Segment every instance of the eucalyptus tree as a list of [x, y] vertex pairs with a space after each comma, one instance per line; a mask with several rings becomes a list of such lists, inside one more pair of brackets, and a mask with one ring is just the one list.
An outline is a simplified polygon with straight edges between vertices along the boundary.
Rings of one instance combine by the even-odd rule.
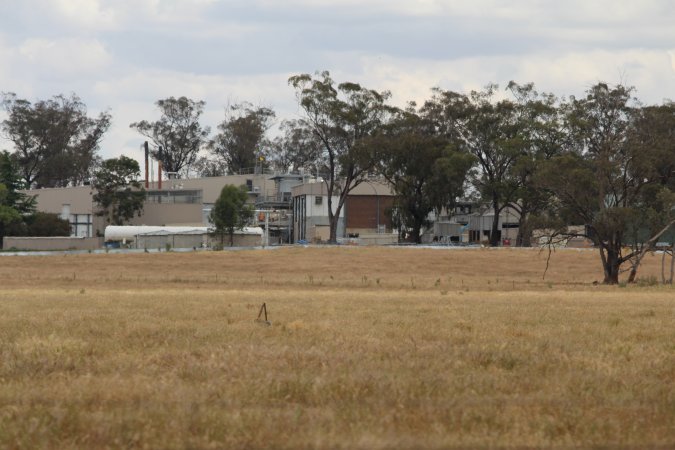
[[221, 167], [225, 167], [230, 174], [237, 174], [242, 170], [259, 166], [260, 162], [264, 162], [269, 151], [270, 143], [266, 135], [275, 117], [274, 111], [267, 107], [255, 107], [249, 103], [234, 104], [228, 107], [226, 117], [218, 126], [219, 132], [210, 143], [210, 152]]
[[205, 105], [205, 101], [195, 101], [183, 96], [178, 98], [171, 97], [157, 101], [156, 105], [161, 113], [159, 120], [152, 122], [144, 120], [130, 124], [130, 127], [136, 130], [151, 141], [153, 146], [152, 154], [154, 158], [161, 162], [164, 171], [179, 176], [184, 175], [195, 162], [200, 151], [208, 141], [210, 127], [202, 127], [199, 121]]
[[517, 113], [520, 117], [520, 132], [522, 140], [521, 154], [511, 167], [510, 176], [517, 188], [510, 206], [518, 213], [518, 234], [516, 240], [516, 246], [530, 247], [533, 229], [536, 225], [538, 216], [551, 201], [551, 192], [537, 186], [535, 181], [543, 163], [558, 155], [569, 146], [569, 140], [563, 128], [563, 117], [559, 99], [551, 94], [537, 92], [533, 83], [519, 84], [511, 80], [507, 88], [515, 99]]
[[271, 151], [268, 155], [269, 161], [277, 169], [281, 171], [289, 171], [293, 172], [303, 169], [309, 173], [317, 169], [316, 165], [322, 153], [323, 144], [322, 143], [312, 129], [304, 120], [283, 120], [280, 126], [281, 135], [276, 137], [273, 141], [271, 147]]
[[[571, 98], [565, 107], [565, 121], [566, 131], [572, 140], [572, 148], [547, 162], [538, 177], [541, 187], [549, 190], [554, 196], [548, 211], [549, 216], [557, 225], [550, 236], [581, 236], [591, 239], [599, 250], [606, 284], [617, 284], [624, 264], [631, 265], [631, 281], [634, 277], [644, 253], [653, 248], [658, 239], [675, 225], [675, 195], [672, 188], [674, 160], [672, 137], [674, 131], [672, 112], [659, 116], [663, 123], [649, 115], [655, 110], [644, 109], [632, 95], [633, 89], [622, 85], [610, 86], [604, 83], [598, 83], [589, 89], [583, 98]], [[571, 232], [569, 225], [583, 225], [583, 231]], [[652, 132], [661, 129], [657, 136]], [[664, 165], [671, 168], [664, 171]]]
[[244, 228], [253, 215], [254, 211], [252, 205], [247, 204], [248, 195], [246, 186], [241, 186], [225, 185], [222, 189], [220, 194], [214, 205], [209, 217], [213, 227], [213, 233], [220, 238], [220, 245], [223, 245], [225, 235], [229, 235], [229, 245], [233, 247], [234, 241], [234, 234], [236, 230], [240, 230]]
[[479, 169], [472, 181], [482, 198], [490, 204], [494, 213], [490, 236], [490, 246], [498, 246], [500, 237], [499, 217], [502, 210], [517, 200], [519, 185], [518, 181], [513, 175], [513, 168], [525, 151], [525, 142], [523, 138], [523, 122], [517, 103], [507, 99], [496, 101], [495, 97], [498, 86], [490, 83], [483, 91], [472, 91], [468, 96], [450, 91], [435, 89], [433, 98], [425, 103], [422, 111], [436, 122], [436, 127], [450, 139], [457, 140], [461, 148], [474, 156]]
[[383, 130], [382, 134], [377, 141], [377, 150], [378, 170], [392, 186], [396, 196], [396, 212], [401, 226], [409, 230], [413, 242], [420, 243], [422, 229], [431, 225], [430, 214], [451, 206], [457, 198], [462, 196], [467, 173], [474, 163], [473, 157], [466, 152], [460, 150], [456, 143], [437, 132], [432, 122], [418, 113], [413, 103], [405, 110], [400, 110]]
[[138, 180], [140, 176], [139, 162], [123, 155], [118, 158], [112, 158], [104, 161], [96, 172], [93, 181], [92, 186], [96, 192], [92, 198], [98, 207], [96, 215], [105, 217], [106, 222], [116, 225], [123, 225], [135, 216], [141, 216], [146, 195], [146, 191]]
[[70, 97], [59, 95], [47, 100], [40, 100], [34, 103], [18, 98], [14, 93], [4, 93], [1, 104], [7, 113], [7, 117], [2, 123], [1, 127], [4, 137], [13, 143], [14, 149], [12, 156], [18, 164], [21, 177], [27, 187], [62, 187], [81, 184], [88, 180], [100, 159], [97, 155], [101, 141], [111, 122], [111, 115], [107, 112], [102, 112], [96, 118], [88, 117], [86, 105], [74, 93]]
[[[386, 102], [390, 96], [390, 92], [380, 92], [362, 87], [359, 83], [347, 82], [336, 84], [328, 72], [324, 71], [315, 75], [301, 74], [289, 78], [289, 84], [295, 89], [298, 102], [303, 112], [302, 124], [312, 132], [321, 143], [321, 150], [317, 162], [326, 187], [330, 233], [329, 242], [336, 243], [339, 218], [348, 195], [354, 188], [366, 179], [374, 164], [372, 140], [367, 139], [376, 134], [387, 118], [389, 109]], [[333, 201], [334, 195], [337, 199], [337, 205]]]

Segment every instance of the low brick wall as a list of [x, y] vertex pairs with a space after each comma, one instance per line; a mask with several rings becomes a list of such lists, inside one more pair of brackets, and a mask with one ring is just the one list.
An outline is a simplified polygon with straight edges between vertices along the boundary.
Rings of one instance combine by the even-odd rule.
[[3, 246], [5, 250], [14, 248], [18, 250], [94, 250], [103, 247], [103, 239], [95, 237], [90, 238], [80, 237], [4, 237]]

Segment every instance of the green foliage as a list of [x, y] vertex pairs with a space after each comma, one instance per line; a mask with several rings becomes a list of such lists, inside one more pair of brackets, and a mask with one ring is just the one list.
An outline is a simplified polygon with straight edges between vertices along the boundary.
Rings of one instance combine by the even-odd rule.
[[309, 173], [316, 170], [315, 165], [321, 154], [323, 145], [316, 134], [300, 120], [285, 120], [280, 124], [280, 129], [284, 134], [275, 138], [272, 144], [272, 149], [269, 155], [270, 162], [279, 170], [283, 172], [288, 171], [296, 171], [302, 168]]
[[222, 164], [230, 174], [237, 174], [243, 169], [252, 168], [260, 165], [259, 157], [264, 159], [269, 148], [270, 144], [265, 135], [276, 115], [272, 109], [264, 107], [255, 107], [247, 102], [230, 106], [228, 117], [218, 125], [219, 132], [211, 142], [211, 152]]
[[498, 85], [490, 84], [482, 91], [473, 91], [467, 96], [453, 92], [436, 90], [433, 98], [425, 103], [423, 110], [427, 116], [436, 122], [436, 127], [444, 133], [448, 138], [460, 143], [461, 147], [474, 156], [480, 169], [473, 179], [473, 185], [485, 200], [490, 203], [495, 213], [490, 236], [491, 245], [499, 245], [498, 218], [502, 209], [518, 199], [517, 194], [519, 187], [518, 179], [512, 175], [513, 169], [518, 160], [526, 153], [526, 144], [523, 134], [525, 121], [517, 104], [509, 100], [494, 101]]
[[20, 213], [14, 208], [5, 204], [8, 196], [8, 191], [4, 184], [0, 184], [0, 249], [2, 246], [2, 240], [4, 236], [10, 234], [12, 230], [19, 228], [23, 225], [23, 219]]
[[7, 151], [0, 153], [0, 248], [2, 248], [2, 241], [4, 236], [11, 235], [26, 235], [26, 221], [28, 214], [34, 214], [36, 199], [18, 191], [23, 185], [18, 176], [15, 163]]
[[14, 144], [15, 149], [13, 156], [18, 164], [23, 181], [27, 187], [61, 187], [80, 184], [89, 179], [92, 171], [98, 161], [97, 153], [101, 139], [110, 126], [112, 116], [107, 112], [103, 112], [96, 118], [87, 117], [86, 105], [74, 94], [69, 97], [59, 95], [47, 100], [42, 100], [32, 104], [11, 94], [4, 94], [2, 104], [9, 117], [2, 122], [2, 130], [6, 138]]
[[230, 241], [230, 246], [233, 246], [234, 240], [234, 234], [236, 230], [240, 230], [244, 228], [253, 215], [253, 210], [252, 206], [246, 204], [248, 197], [246, 186], [239, 186], [227, 185], [222, 188], [221, 192], [212, 209], [209, 217], [211, 222], [214, 226], [214, 234], [220, 237], [220, 243], [222, 247], [225, 234], [229, 235]]
[[143, 209], [143, 204], [146, 197], [146, 191], [138, 180], [140, 169], [137, 161], [122, 155], [118, 158], [105, 160], [95, 174], [92, 186], [96, 192], [93, 197], [94, 202], [98, 205], [99, 209], [95, 214], [105, 217], [107, 222], [116, 225], [122, 225], [136, 215], [140, 216]]
[[557, 98], [551, 94], [537, 92], [531, 82], [523, 85], [511, 81], [507, 88], [515, 98], [516, 110], [519, 117], [521, 138], [523, 143], [522, 152], [514, 163], [509, 174], [518, 188], [513, 197], [518, 200], [509, 204], [519, 213], [519, 224], [516, 246], [530, 246], [532, 232], [537, 224], [538, 217], [552, 201], [552, 196], [549, 190], [540, 189], [536, 182], [539, 172], [547, 161], [560, 154], [568, 144], [564, 130], [562, 112]]
[[57, 214], [40, 212], [33, 213], [25, 218], [25, 236], [70, 236], [71, 230], [70, 224], [68, 220], [62, 219]]
[[205, 105], [204, 101], [194, 101], [185, 97], [169, 98], [157, 101], [156, 104], [161, 113], [160, 119], [154, 122], [142, 121], [130, 124], [131, 128], [135, 129], [142, 135], [150, 139], [154, 146], [153, 157], [161, 161], [165, 171], [175, 173], [180, 175], [196, 161], [198, 153], [206, 142], [210, 131], [210, 127], [203, 127], [198, 123]]
[[7, 151], [0, 152], [0, 184], [4, 185], [6, 190], [0, 203], [15, 209], [21, 214], [31, 214], [35, 209], [36, 198], [27, 195], [19, 191], [25, 187], [21, 179], [18, 171], [19, 169], [15, 161]]
[[[20, 213], [15, 209], [9, 206], [4, 205], [0, 204], [0, 230], [2, 230], [1, 226], [2, 227], [6, 227], [12, 224], [22, 221], [22, 217]], [[7, 188], [0, 184], [0, 201], [5, 193]], [[0, 236], [4, 235], [0, 233]]]
[[[386, 118], [390, 108], [385, 104], [391, 93], [367, 89], [355, 83], [347, 82], [336, 85], [329, 72], [325, 70], [314, 77], [308, 74], [295, 75], [289, 78], [289, 84], [295, 88], [299, 104], [304, 113], [303, 119], [296, 124], [306, 128], [322, 143], [317, 164], [326, 185], [330, 233], [329, 242], [336, 242], [338, 221], [343, 206], [350, 191], [364, 180], [374, 165], [373, 155], [375, 150], [371, 137], [378, 133]], [[333, 205], [333, 195], [338, 197], [338, 205]]]
[[[663, 171], [663, 167], [675, 167], [675, 154], [671, 136], [675, 129], [675, 116], [667, 110], [641, 109], [631, 97], [632, 89], [622, 86], [610, 87], [600, 82], [588, 90], [586, 97], [579, 99], [573, 98], [564, 106], [566, 129], [571, 145], [565, 153], [553, 158], [545, 164], [539, 175], [539, 186], [555, 195], [546, 214], [560, 225], [559, 233], [568, 235], [567, 225], [584, 224], [587, 230], [581, 234], [593, 240], [600, 249], [605, 275], [605, 283], [617, 284], [622, 264], [629, 262], [632, 266], [629, 281], [633, 281], [642, 257], [653, 248], [659, 237], [675, 224], [675, 195], [670, 187], [675, 174], [671, 169]], [[625, 252], [625, 245], [632, 245], [632, 250]]]
[[435, 132], [428, 119], [422, 117], [412, 108], [398, 113], [386, 128], [385, 132], [377, 141], [378, 169], [391, 184], [396, 195], [395, 221], [399, 227], [410, 231], [413, 242], [420, 243], [422, 228], [430, 225], [428, 218], [430, 213], [451, 205], [463, 192], [463, 186], [468, 172], [475, 161], [471, 155], [458, 149], [449, 139]]

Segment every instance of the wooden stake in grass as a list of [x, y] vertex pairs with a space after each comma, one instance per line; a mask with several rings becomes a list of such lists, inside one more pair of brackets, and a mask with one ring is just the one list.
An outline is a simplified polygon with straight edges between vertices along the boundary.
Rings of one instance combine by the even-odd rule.
[[[268, 320], [267, 312], [266, 303], [263, 303], [260, 308], [256, 321], [257, 322], [264, 325], [270, 326], [272, 324]], [[264, 313], [264, 319], [262, 318]]]

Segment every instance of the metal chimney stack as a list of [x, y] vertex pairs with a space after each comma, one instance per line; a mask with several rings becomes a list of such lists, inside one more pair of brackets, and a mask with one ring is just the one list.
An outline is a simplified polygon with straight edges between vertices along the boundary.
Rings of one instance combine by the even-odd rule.
[[158, 189], [161, 190], [162, 188], [162, 164], [163, 150], [161, 146], [159, 146], [158, 153]]
[[145, 165], [145, 188], [149, 190], [149, 146], [147, 141], [144, 142]]

